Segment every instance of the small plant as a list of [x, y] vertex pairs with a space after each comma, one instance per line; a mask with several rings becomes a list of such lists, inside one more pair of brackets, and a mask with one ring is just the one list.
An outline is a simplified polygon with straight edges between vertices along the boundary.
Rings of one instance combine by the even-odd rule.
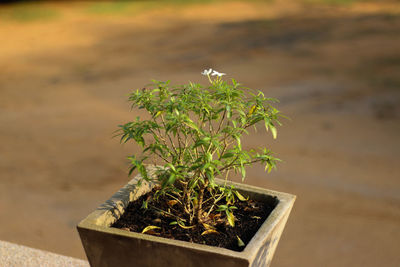
[[[142, 147], [143, 152], [140, 156], [134, 155], [128, 157], [131, 163], [129, 176], [136, 168], [141, 175], [141, 180], [156, 180], [159, 185], [154, 197], [167, 196], [170, 208], [163, 210], [159, 207], [150, 206], [144, 200], [142, 208], [147, 209], [151, 208], [172, 219], [170, 224], [188, 228], [201, 224], [206, 228], [205, 234], [215, 232], [213, 225], [218, 217], [233, 227], [235, 223], [235, 202], [248, 200], [233, 187], [226, 184], [231, 171], [240, 173], [243, 179], [246, 177], [246, 167], [256, 163], [262, 163], [268, 172], [275, 168], [277, 160], [267, 148], [245, 150], [242, 146], [242, 137], [248, 134], [252, 126], [256, 131], [259, 121], [276, 138], [277, 133], [276, 126], [280, 125], [278, 118], [282, 116], [278, 110], [270, 104], [278, 100], [265, 97], [261, 91], [255, 91], [244, 87], [233, 79], [228, 82], [222, 79], [223, 74], [209, 68], [201, 73], [209, 79], [209, 84], [205, 86], [195, 83], [177, 86], [172, 86], [169, 81], [165, 82], [155, 81], [148, 87], [137, 90], [130, 95], [129, 100], [132, 104], [132, 108], [144, 109], [150, 115], [145, 119], [137, 117], [136, 120], [119, 126], [119, 134], [122, 143], [133, 141]], [[147, 163], [157, 166], [154, 177], [148, 173]], [[216, 176], [226, 179], [222, 185], [215, 182]], [[155, 229], [149, 227], [145, 232]]]

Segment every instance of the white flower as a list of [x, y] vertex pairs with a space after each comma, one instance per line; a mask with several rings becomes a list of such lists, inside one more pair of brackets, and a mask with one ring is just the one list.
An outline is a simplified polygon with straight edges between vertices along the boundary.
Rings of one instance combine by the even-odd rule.
[[220, 73], [214, 70], [213, 71], [212, 76], [217, 76], [221, 77], [222, 76], [227, 74], [225, 73]]
[[206, 76], [210, 75], [213, 70], [211, 68], [207, 70], [204, 70], [201, 74]]

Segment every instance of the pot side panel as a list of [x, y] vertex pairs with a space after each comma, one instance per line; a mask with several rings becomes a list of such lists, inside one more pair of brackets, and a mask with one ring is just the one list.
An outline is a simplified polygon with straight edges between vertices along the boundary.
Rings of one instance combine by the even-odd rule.
[[81, 227], [77, 227], [91, 267], [126, 267], [130, 266], [141, 267], [154, 267], [158, 266], [175, 267], [208, 267], [212, 266], [227, 267], [242, 267], [249, 266], [249, 261], [242, 259], [229, 257], [225, 255], [203, 251], [192, 248], [190, 242], [186, 248], [140, 239], [134, 239], [130, 237], [107, 233]]
[[268, 236], [268, 237], [264, 243], [260, 248], [254, 259], [251, 262], [251, 267], [266, 267], [270, 266], [272, 259], [283, 231], [289, 216], [291, 209], [291, 208], [287, 210], [286, 210], [285, 214], [284, 214], [279, 222]]

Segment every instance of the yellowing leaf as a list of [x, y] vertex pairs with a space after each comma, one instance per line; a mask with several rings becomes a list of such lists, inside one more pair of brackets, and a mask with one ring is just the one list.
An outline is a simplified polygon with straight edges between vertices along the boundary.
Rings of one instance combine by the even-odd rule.
[[236, 236], [238, 240], [238, 246], [241, 247], [245, 246], [245, 243], [241, 240], [239, 236]]
[[228, 212], [227, 213], [227, 218], [229, 223], [233, 228], [235, 225], [235, 218], [233, 214], [234, 213]]
[[249, 112], [249, 116], [250, 114], [251, 116], [256, 108], [256, 105], [254, 105], [250, 108]]
[[246, 198], [237, 191], [234, 191], [236, 195], [240, 201], [246, 201], [249, 199], [247, 198]]
[[149, 231], [157, 229], [161, 229], [161, 228], [157, 226], [153, 226], [151, 225], [146, 227], [145, 227], [142, 232], [143, 233], [149, 232]]
[[163, 111], [159, 111], [155, 114], [154, 118], [157, 118], [162, 112]]
[[212, 233], [216, 234], [219, 234], [219, 232], [215, 230], [211, 229], [205, 231], [200, 235], [214, 234]]

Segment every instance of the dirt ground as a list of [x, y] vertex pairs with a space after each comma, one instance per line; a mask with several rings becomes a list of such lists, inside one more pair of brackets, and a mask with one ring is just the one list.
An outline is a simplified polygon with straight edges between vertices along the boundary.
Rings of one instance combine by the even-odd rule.
[[137, 148], [121, 145], [111, 135], [118, 125], [137, 116], [128, 110], [127, 94], [154, 79], [171, 81], [177, 84], [191, 81], [207, 83], [199, 73], [208, 66], [226, 73], [248, 87], [260, 89], [270, 96], [280, 98], [279, 108], [291, 118], [279, 129], [277, 141], [261, 131], [245, 142], [247, 146], [268, 145], [283, 161], [275, 172], [268, 175], [258, 165], [248, 171], [248, 183], [294, 194], [298, 197], [272, 264], [276, 266], [400, 266], [400, 104], [400, 3], [387, 1], [300, 1], [276, 0], [239, 2], [223, 1], [183, 4], [179, 0], [166, 3], [128, 2], [119, 3], [73, 2], [0, 5], [0, 239], [81, 258], [85, 257], [75, 227], [77, 223], [128, 181], [126, 156], [136, 152]]

